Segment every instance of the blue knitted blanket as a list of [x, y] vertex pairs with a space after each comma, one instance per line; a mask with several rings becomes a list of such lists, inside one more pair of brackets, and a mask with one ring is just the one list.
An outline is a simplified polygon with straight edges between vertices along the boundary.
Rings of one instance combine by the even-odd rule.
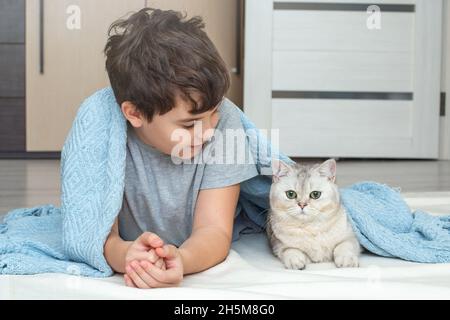
[[[110, 87], [98, 91], [84, 101], [78, 111], [61, 153], [61, 208], [49, 204], [28, 208], [18, 208], [9, 212], [0, 226], [0, 274], [30, 274], [54, 272], [106, 278], [114, 273], [103, 256], [103, 246], [122, 204], [124, 187], [126, 152], [126, 123]], [[401, 197], [399, 193], [387, 186], [372, 182], [363, 182], [341, 190], [342, 198], [359, 240], [364, 247], [375, 254], [422, 262], [450, 262], [450, 217], [434, 217], [422, 212], [412, 213]], [[239, 234], [263, 231], [269, 202], [271, 158], [276, 157], [288, 163], [294, 162], [273, 147], [239, 108], [235, 107], [239, 110], [249, 144], [259, 175], [242, 183], [236, 213], [236, 219], [233, 241], [238, 238]]]

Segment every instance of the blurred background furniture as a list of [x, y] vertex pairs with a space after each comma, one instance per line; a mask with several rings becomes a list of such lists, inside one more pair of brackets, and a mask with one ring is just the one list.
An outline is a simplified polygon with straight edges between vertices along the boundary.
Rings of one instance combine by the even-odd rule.
[[206, 29], [228, 66], [232, 77], [232, 86], [227, 94], [261, 129], [278, 129], [280, 148], [291, 157], [311, 158], [324, 157], [357, 158], [450, 159], [450, 113], [445, 111], [445, 93], [450, 85], [449, 40], [449, 0], [380, 0], [376, 2], [380, 9], [380, 29], [370, 29], [366, 23], [377, 13], [368, 10], [370, 3], [364, 0], [136, 0], [0, 0], [0, 158], [59, 158], [62, 146], [81, 102], [95, 91], [109, 84], [104, 66], [103, 48], [106, 42], [108, 26], [115, 20], [147, 6], [188, 12], [188, 16], [202, 15], [206, 23]]
[[[269, 1], [246, 0], [244, 107], [259, 128], [279, 130], [279, 146], [287, 155], [294, 157], [408, 158], [435, 159], [439, 157], [439, 140], [442, 34], [442, 0], [384, 0], [376, 1], [379, 11], [373, 11], [368, 1], [363, 0]], [[373, 19], [378, 17], [379, 28], [373, 28]]]
[[25, 150], [25, 0], [0, 0], [0, 152]]
[[182, 0], [147, 0], [0, 0], [0, 158], [58, 158], [64, 142], [76, 113], [82, 101], [98, 89], [109, 85], [106, 71], [104, 65], [105, 59], [102, 51], [106, 43], [108, 28], [112, 22], [144, 7], [152, 7], [186, 12], [189, 16], [202, 15], [206, 24], [206, 31], [218, 49], [229, 68], [232, 78], [232, 85], [227, 96], [238, 105], [242, 105], [242, 72], [241, 68], [242, 50], [242, 0]]

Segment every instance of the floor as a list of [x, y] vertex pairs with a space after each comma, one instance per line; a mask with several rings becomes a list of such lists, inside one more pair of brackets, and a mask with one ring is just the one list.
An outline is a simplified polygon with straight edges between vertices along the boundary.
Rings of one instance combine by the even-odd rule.
[[[393, 187], [401, 187], [402, 192], [412, 192], [416, 193], [434, 191], [450, 191], [450, 161], [439, 161], [427, 160], [423, 161], [407, 160], [355, 160], [339, 159], [337, 167], [337, 182], [339, 186], [343, 187], [355, 182], [369, 180], [388, 184]], [[28, 207], [46, 204], [52, 204], [60, 207], [60, 160], [9, 160], [1, 159], [0, 164], [0, 216], [15, 208]], [[294, 159], [298, 162], [305, 162], [309, 163], [323, 161], [319, 159]]]

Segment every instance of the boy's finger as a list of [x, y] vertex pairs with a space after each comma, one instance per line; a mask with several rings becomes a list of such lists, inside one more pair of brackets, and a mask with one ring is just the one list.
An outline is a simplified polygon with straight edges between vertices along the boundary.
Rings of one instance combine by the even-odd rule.
[[127, 273], [131, 279], [138, 288], [146, 289], [150, 288], [134, 269], [131, 265], [128, 265], [126, 268]]
[[174, 246], [170, 245], [165, 245], [161, 248], [156, 248], [155, 251], [157, 254], [159, 256], [163, 258], [170, 259], [176, 257], [176, 250], [177, 250]]
[[167, 254], [165, 249], [164, 248], [164, 247], [160, 248], [156, 248], [155, 251], [155, 252], [159, 257], [164, 258]]
[[126, 275], [127, 282], [128, 286], [132, 287], [133, 288], [138, 288], [138, 287], [133, 281], [129, 275], [125, 274], [124, 273], [124, 277]]
[[166, 270], [166, 265], [163, 258], [159, 258], [158, 256], [158, 260], [153, 264], [157, 267], [163, 270]]
[[149, 264], [144, 261], [142, 261], [141, 264], [142, 269], [147, 273], [149, 281], [150, 282], [152, 283], [151, 286], [157, 288], [155, 287], [162, 288], [175, 286], [173, 284], [161, 282], [156, 279], [151, 275], [149, 271], [150, 267], [150, 264]]
[[157, 234], [150, 232], [144, 232], [139, 238], [140, 242], [145, 245], [148, 245], [152, 247], [159, 247], [163, 245], [164, 244], [162, 240]]
[[152, 288], [157, 288], [168, 287], [171, 285], [164, 283], [162, 283], [153, 278], [145, 269], [150, 264], [144, 261], [142, 261], [139, 266], [137, 266], [134, 268], [141, 278], [148, 286]]
[[[135, 271], [147, 286], [151, 288], [158, 287], [158, 284], [156, 280], [151, 277], [141, 265], [141, 264], [137, 264], [132, 266]], [[147, 265], [145, 264], [143, 264], [144, 262], [143, 263], [142, 261], [142, 265]]]
[[149, 264], [149, 267], [145, 269], [150, 275], [158, 281], [163, 283], [170, 284], [177, 284], [181, 282], [182, 281], [182, 277], [176, 269], [170, 269], [162, 270], [158, 268], [157, 268], [153, 265]]
[[155, 253], [153, 249], [149, 251], [134, 252], [134, 253], [129, 257], [127, 262], [130, 263], [131, 261], [138, 260], [147, 260], [153, 263], [154, 263], [159, 259], [160, 259], [158, 255]]
[[[152, 249], [147, 252], [148, 257], [147, 260], [148, 260], [152, 263], [156, 263], [160, 258], [153, 249]], [[143, 260], [142, 258], [141, 260]]]
[[126, 286], [131, 287], [132, 287], [136, 288], [135, 284], [132, 281], [130, 277], [126, 274], [124, 274], [124, 280], [126, 284]]
[[156, 248], [156, 247], [160, 247], [164, 245], [164, 243], [162, 239], [157, 235], [153, 233], [152, 233], [147, 237], [147, 241], [149, 245]]

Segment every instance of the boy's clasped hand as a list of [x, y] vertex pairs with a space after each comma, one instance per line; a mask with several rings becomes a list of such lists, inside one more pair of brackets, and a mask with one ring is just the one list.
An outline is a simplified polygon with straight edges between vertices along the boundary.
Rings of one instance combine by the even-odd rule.
[[124, 279], [127, 286], [144, 289], [169, 287], [178, 286], [181, 282], [183, 278], [183, 263], [181, 255], [177, 247], [170, 244], [164, 244], [164, 241], [156, 234], [149, 232], [145, 232], [130, 245], [126, 254], [125, 263], [125, 270]]

